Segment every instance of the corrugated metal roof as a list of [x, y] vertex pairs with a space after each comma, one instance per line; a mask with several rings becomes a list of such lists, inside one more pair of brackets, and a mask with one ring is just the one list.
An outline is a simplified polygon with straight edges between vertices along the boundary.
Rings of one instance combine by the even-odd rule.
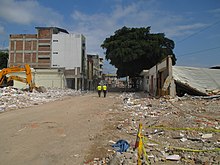
[[220, 69], [215, 69], [201, 68], [189, 67], [177, 66], [173, 66], [173, 76], [174, 80], [185, 85], [190, 87], [191, 88], [206, 94], [208, 95], [210, 91], [219, 90], [220, 90]]

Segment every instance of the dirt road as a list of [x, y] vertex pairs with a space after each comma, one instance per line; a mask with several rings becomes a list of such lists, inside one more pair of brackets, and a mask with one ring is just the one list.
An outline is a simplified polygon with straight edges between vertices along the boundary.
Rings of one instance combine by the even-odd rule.
[[60, 101], [51, 102], [49, 103], [28, 108], [10, 111], [0, 114], [0, 164], [6, 165], [22, 165], [26, 164], [37, 165], [78, 165], [82, 164], [92, 151], [91, 150], [97, 138], [104, 127], [105, 117], [109, 110], [118, 101], [114, 97], [118, 94], [109, 94], [107, 98], [99, 98], [96, 93], [81, 96], [69, 97]]

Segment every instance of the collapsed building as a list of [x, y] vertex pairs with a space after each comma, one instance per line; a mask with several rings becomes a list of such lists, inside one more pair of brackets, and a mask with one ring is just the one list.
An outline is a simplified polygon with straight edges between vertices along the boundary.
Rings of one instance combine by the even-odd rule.
[[164, 60], [148, 70], [142, 71], [141, 76], [143, 77], [141, 83], [141, 89], [147, 92], [153, 96], [162, 96], [166, 95], [175, 96], [175, 95], [182, 96], [185, 94], [203, 96], [216, 95], [220, 94], [220, 69], [198, 68], [194, 67], [176, 66], [172, 66], [171, 55], [164, 59]]

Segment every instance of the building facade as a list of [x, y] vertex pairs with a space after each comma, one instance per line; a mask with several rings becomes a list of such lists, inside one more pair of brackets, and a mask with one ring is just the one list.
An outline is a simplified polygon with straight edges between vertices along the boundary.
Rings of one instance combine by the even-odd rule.
[[97, 54], [87, 54], [87, 69], [88, 81], [87, 85], [88, 83], [88, 89], [92, 90], [96, 89], [96, 87], [101, 80], [102, 79], [103, 65], [103, 58], [99, 57], [99, 55]]
[[86, 68], [86, 66], [85, 61], [86, 63], [86, 56], [85, 51], [86, 53], [85, 41], [85, 37], [81, 34], [53, 34], [52, 37], [52, 54], [51, 67], [64, 67], [67, 69], [74, 69], [75, 67], [79, 67], [81, 68], [81, 72], [85, 72], [85, 70], [82, 70]]
[[12, 66], [29, 64], [31, 68], [40, 69], [49, 69], [64, 68], [64, 72], [66, 77], [66, 86], [70, 88], [77, 89], [84, 89], [86, 82], [86, 41], [85, 37], [81, 34], [70, 34], [64, 29], [56, 27], [36, 27], [37, 34], [10, 34], [9, 55], [8, 67]]
[[37, 33], [38, 34], [12, 34], [10, 35], [9, 52], [9, 66], [19, 65], [23, 65], [27, 63], [32, 67], [35, 68], [51, 68], [52, 51], [52, 36], [53, 34], [64, 33], [68, 34], [69, 33], [65, 30], [60, 28], [54, 27], [36, 27]]
[[76, 89], [80, 89], [82, 90], [87, 89], [87, 66], [86, 61], [87, 63], [86, 52], [86, 41], [85, 37], [81, 34], [72, 34], [60, 33], [58, 34], [53, 34], [52, 37], [52, 51], [51, 68], [65, 68], [65, 73], [67, 85], [68, 88]]
[[175, 85], [172, 74], [172, 58], [171, 56], [167, 56], [166, 58], [159, 63], [154, 66], [148, 70], [144, 70], [141, 74], [143, 77], [140, 88], [148, 93], [153, 96], [161, 96], [168, 95], [172, 96], [172, 97], [176, 95]]

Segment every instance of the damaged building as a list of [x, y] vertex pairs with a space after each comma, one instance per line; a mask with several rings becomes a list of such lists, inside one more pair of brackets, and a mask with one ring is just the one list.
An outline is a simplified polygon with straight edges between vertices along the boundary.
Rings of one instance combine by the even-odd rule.
[[175, 95], [182, 96], [185, 94], [201, 96], [217, 95], [220, 94], [220, 69], [198, 68], [194, 67], [176, 66], [172, 66], [172, 60], [170, 55], [161, 62], [148, 70], [142, 71], [141, 76], [143, 77], [142, 82], [141, 88], [148, 93], [153, 96], [162, 96], [166, 95], [175, 96]]
[[[71, 34], [66, 30], [61, 28], [55, 27], [36, 27], [37, 34], [11, 34], [9, 40], [9, 56], [8, 67], [29, 64], [32, 69], [33, 77], [36, 84], [47, 87], [71, 88], [77, 90], [81, 89], [82, 90], [86, 89], [91, 86], [89, 80], [87, 83], [87, 75], [91, 72], [87, 66], [86, 42], [86, 38], [81, 34]], [[16, 82], [18, 85], [19, 87], [19, 82]]]

